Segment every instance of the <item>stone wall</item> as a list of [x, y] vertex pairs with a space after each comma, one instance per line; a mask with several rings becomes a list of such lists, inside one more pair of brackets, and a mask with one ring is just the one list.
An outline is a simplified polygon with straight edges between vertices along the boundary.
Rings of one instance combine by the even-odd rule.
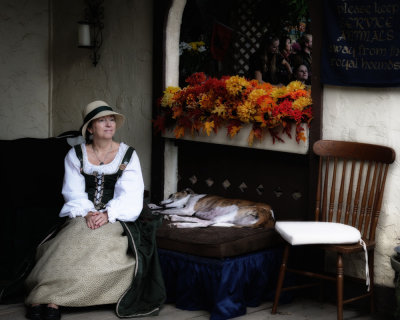
[[150, 188], [151, 160], [152, 73], [153, 1], [141, 0], [124, 1], [120, 0], [104, 2], [104, 16], [103, 45], [100, 50], [100, 60], [96, 68], [91, 63], [89, 50], [77, 48], [78, 21], [84, 19], [84, 0], [47, 0], [21, 1], [5, 0], [0, 3], [0, 28], [1, 32], [0, 53], [0, 91], [2, 100], [0, 108], [0, 139], [14, 139], [24, 137], [46, 138], [67, 131], [79, 129], [82, 121], [81, 110], [85, 105], [94, 100], [105, 100], [118, 111], [126, 115], [127, 123], [117, 134], [116, 139], [121, 140], [136, 148], [140, 159], [146, 188]]
[[[382, 211], [377, 228], [375, 258], [375, 283], [386, 286], [392, 287], [394, 274], [390, 264], [390, 256], [394, 253], [393, 248], [400, 244], [400, 199], [398, 195], [400, 188], [400, 127], [399, 123], [400, 115], [400, 92], [398, 88], [352, 88], [325, 86], [323, 100], [323, 130], [322, 135], [324, 139], [333, 139], [381, 144], [392, 147], [397, 153], [396, 161], [389, 170], [383, 202]], [[354, 270], [361, 274], [364, 267], [362, 254], [358, 259], [347, 261], [348, 270]]]
[[1, 99], [0, 110], [0, 139], [12, 139], [26, 137], [44, 138], [50, 136], [49, 111], [49, 28], [49, 0], [23, 1], [5, 0], [0, 2], [0, 95]]
[[53, 41], [53, 133], [56, 135], [66, 131], [79, 129], [82, 122], [81, 111], [84, 106], [94, 100], [103, 100], [109, 103], [118, 112], [123, 113], [126, 117], [126, 124], [116, 133], [116, 139], [127, 143], [137, 150], [141, 163], [146, 188], [150, 189], [151, 153], [152, 79], [152, 18], [153, 2], [144, 0], [121, 1], [104, 1], [104, 17], [103, 44], [100, 50], [100, 59], [96, 68], [92, 64], [89, 50], [77, 47], [77, 21], [84, 19], [84, 1], [74, 0], [58, 0], [53, 3], [54, 34]]

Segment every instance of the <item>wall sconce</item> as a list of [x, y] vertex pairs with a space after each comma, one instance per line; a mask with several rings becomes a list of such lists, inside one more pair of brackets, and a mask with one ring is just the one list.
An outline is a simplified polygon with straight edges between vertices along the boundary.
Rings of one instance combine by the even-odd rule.
[[102, 4], [105, 0], [85, 0], [86, 6], [85, 11], [85, 15], [84, 20], [78, 22], [78, 47], [92, 50], [91, 51], [91, 59], [94, 66], [96, 66], [98, 62], [100, 57], [99, 50], [102, 45], [103, 39], [102, 34], [102, 30], [104, 27], [103, 21], [104, 19], [104, 8]]

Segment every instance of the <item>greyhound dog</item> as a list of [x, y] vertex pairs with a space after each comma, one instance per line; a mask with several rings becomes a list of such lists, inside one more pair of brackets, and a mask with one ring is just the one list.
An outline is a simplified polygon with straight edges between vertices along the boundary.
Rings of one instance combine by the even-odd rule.
[[172, 222], [172, 226], [180, 228], [202, 227], [213, 226], [235, 226], [266, 227], [273, 227], [275, 223], [273, 212], [270, 206], [264, 203], [255, 202], [239, 199], [230, 199], [212, 195], [194, 193], [190, 188], [173, 194], [169, 198], [160, 202], [161, 205], [149, 204], [149, 208], [154, 212], [167, 215]]

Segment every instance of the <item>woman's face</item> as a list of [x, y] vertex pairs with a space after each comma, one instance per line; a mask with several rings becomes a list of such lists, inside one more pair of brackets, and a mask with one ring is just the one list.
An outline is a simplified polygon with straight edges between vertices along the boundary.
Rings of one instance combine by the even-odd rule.
[[112, 139], [115, 133], [116, 129], [116, 125], [115, 116], [111, 115], [110, 116], [106, 116], [96, 119], [91, 122], [90, 128], [88, 128], [89, 132], [92, 134], [94, 139], [98, 138], [105, 139]]
[[279, 49], [279, 40], [276, 40], [274, 41], [270, 44], [268, 48], [269, 52], [273, 53], [277, 53]]
[[308, 79], [308, 70], [306, 66], [304, 65], [300, 65], [302, 66], [299, 66], [296, 72], [296, 79], [300, 81], [304, 81]]
[[307, 36], [307, 40], [305, 44], [305, 46], [309, 48], [310, 49], [312, 49], [312, 35], [308, 35], [310, 36]]

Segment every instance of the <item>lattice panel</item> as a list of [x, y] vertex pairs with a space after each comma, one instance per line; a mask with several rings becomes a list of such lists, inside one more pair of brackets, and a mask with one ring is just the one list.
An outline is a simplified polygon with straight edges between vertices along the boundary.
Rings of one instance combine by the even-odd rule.
[[255, 17], [256, 6], [261, 2], [266, 0], [244, 0], [236, 2], [238, 6], [232, 17], [232, 25], [234, 30], [236, 30], [233, 40], [233, 50], [234, 64], [233, 69], [236, 74], [247, 77], [249, 70], [249, 61], [250, 57], [259, 47], [259, 41], [262, 36], [268, 29], [260, 23]]

